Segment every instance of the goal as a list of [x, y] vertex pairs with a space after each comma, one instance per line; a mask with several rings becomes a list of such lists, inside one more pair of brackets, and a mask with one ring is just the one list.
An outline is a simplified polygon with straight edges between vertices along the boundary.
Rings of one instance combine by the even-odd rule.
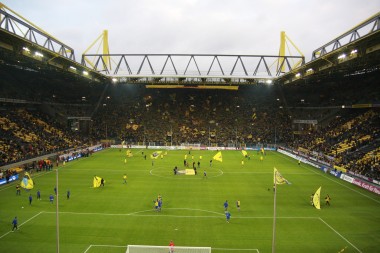
[[211, 253], [211, 247], [190, 247], [176, 246], [172, 249], [168, 246], [159, 246], [139, 245], [128, 245], [126, 253]]
[[181, 149], [190, 150], [200, 150], [201, 148], [201, 144], [199, 143], [181, 143]]

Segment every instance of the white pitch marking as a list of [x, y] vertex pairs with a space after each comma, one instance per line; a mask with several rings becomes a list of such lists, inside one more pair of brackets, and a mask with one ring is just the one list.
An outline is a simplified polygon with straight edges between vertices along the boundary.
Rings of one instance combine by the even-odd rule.
[[[138, 216], [145, 217], [164, 217], [187, 218], [219, 218], [224, 217], [225, 213], [219, 213], [212, 211], [204, 210], [200, 209], [180, 208], [167, 208], [164, 210], [180, 210], [201, 211], [216, 214], [218, 215], [202, 215], [204, 216], [199, 215], [193, 216], [195, 215], [168, 215], [160, 213], [163, 215], [155, 214], [139, 214], [142, 213], [149, 212], [153, 212], [157, 213], [152, 209], [151, 209], [140, 211], [129, 213], [91, 213], [69, 212], [60, 212], [60, 214], [86, 215], [112, 216], [131, 216], [140, 217]], [[234, 219], [273, 219], [273, 217], [271, 216], [248, 216], [244, 217], [234, 217]], [[319, 219], [319, 217], [288, 217], [284, 216], [286, 217], [275, 217], [278, 219]], [[46, 213], [51, 214], [55, 214], [55, 212], [43, 212]]]
[[[44, 212], [39, 212], [39, 213], [30, 218], [18, 226], [19, 227], [23, 226], [25, 224], [31, 220], [38, 216], [42, 213]], [[9, 231], [1, 236], [0, 239], [4, 237], [10, 233], [13, 232], [11, 231], [13, 230]]]
[[91, 245], [83, 252], [85, 253], [92, 247], [104, 247], [119, 248], [127, 248], [127, 246], [115, 245]]
[[362, 253], [362, 251], [360, 250], [354, 245], [349, 241], [342, 235], [338, 232], [330, 225], [321, 218], [318, 219], [320, 220], [327, 226], [332, 230], [344, 240], [348, 243], [359, 252]]
[[216, 250], [231, 251], [255, 251], [259, 253], [259, 250], [257, 249], [236, 249], [230, 248], [232, 249], [228, 248], [213, 248], [211, 249]]
[[[15, 186], [15, 185], [12, 183], [17, 181], [12, 181], [11, 183], [12, 184], [8, 186], [0, 189], [0, 191], [3, 191], [7, 189], [11, 188]], [[39, 174], [35, 176], [33, 176], [33, 178], [37, 178], [45, 175], [52, 172], [53, 171], [49, 171], [47, 172], [42, 173], [44, 174]]]
[[[165, 176], [157, 175], [159, 174], [154, 174], [153, 171], [156, 170], [163, 169], [163, 167], [156, 167], [158, 168], [151, 169], [149, 173], [153, 176], [159, 177], [161, 178], [174, 179], [174, 177]], [[208, 178], [214, 178], [222, 176], [225, 173], [220, 169], [216, 169], [218, 170], [218, 174], [214, 176], [208, 176]], [[187, 179], [196, 179], [198, 178], [194, 175], [196, 177], [186, 177], [186, 175], [184, 175], [184, 177], [178, 175], [178, 177], [176, 175], [176, 178]]]
[[[361, 195], [374, 201], [378, 203], [380, 203], [380, 201], [377, 200], [371, 197], [356, 190], [343, 184], [338, 181], [333, 180], [327, 176], [322, 174], [317, 173], [317, 171], [315, 171], [302, 165], [301, 166], [317, 175], [324, 177], [329, 180], [346, 188]], [[290, 160], [293, 158], [290, 158], [285, 155], [282, 156], [285, 156], [285, 159]], [[279, 156], [276, 152], [275, 154]]]
[[[68, 163], [64, 166], [65, 168], [69, 167], [74, 163], [79, 162], [81, 160], [86, 159], [86, 157], [83, 158], [74, 160], [69, 163]], [[34, 173], [33, 176], [32, 174], [33, 178], [37, 178], [45, 175], [55, 171], [57, 169], [53, 169], [55, 170], [44, 172], [42, 173], [34, 176]], [[15, 181], [11, 182], [12, 185], [10, 185], [7, 187], [1, 188], [0, 191], [3, 191], [12, 187], [14, 187], [14, 186], [13, 182], [17, 182]], [[77, 170], [72, 170], [75, 171]], [[61, 167], [63, 167], [62, 165]]]

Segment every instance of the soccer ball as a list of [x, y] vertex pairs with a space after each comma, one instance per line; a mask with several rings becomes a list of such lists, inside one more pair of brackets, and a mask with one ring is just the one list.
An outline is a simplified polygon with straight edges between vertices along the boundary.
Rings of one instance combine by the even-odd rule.
[[24, 208], [23, 205], [22, 208]]

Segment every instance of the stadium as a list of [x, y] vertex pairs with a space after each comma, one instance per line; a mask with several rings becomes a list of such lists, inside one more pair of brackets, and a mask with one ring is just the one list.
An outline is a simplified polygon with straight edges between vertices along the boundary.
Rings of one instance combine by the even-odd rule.
[[110, 252], [182, 253], [345, 252], [377, 252], [380, 244], [380, 87], [380, 11], [356, 26], [339, 34], [311, 52], [311, 61], [306, 61], [304, 55], [289, 55], [286, 50], [292, 41], [282, 32], [279, 55], [173, 54], [111, 54], [108, 48], [108, 32], [104, 32], [90, 47], [98, 43], [102, 53], [83, 52], [81, 60], [77, 60], [74, 49], [36, 25], [4, 4], [0, 4], [0, 252], [78, 252], [87, 253]]

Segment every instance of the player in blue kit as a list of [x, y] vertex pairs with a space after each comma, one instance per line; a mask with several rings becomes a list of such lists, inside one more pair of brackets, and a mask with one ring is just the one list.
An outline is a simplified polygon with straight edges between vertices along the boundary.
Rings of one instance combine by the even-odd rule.
[[223, 205], [224, 205], [225, 211], [227, 211], [228, 207], [228, 201], [226, 200]]
[[29, 205], [33, 204], [32, 203], [32, 199], [33, 199], [31, 194], [30, 193], [29, 200]]
[[159, 213], [162, 209], [162, 199], [160, 199], [162, 198], [158, 199], [158, 206], [157, 211], [159, 211]]
[[18, 225], [17, 217], [15, 217], [12, 222], [13, 226], [12, 231], [13, 233], [14, 229], [18, 230], [17, 224]]
[[228, 211], [225, 212], [226, 218], [227, 223], [229, 223], [231, 215]]

